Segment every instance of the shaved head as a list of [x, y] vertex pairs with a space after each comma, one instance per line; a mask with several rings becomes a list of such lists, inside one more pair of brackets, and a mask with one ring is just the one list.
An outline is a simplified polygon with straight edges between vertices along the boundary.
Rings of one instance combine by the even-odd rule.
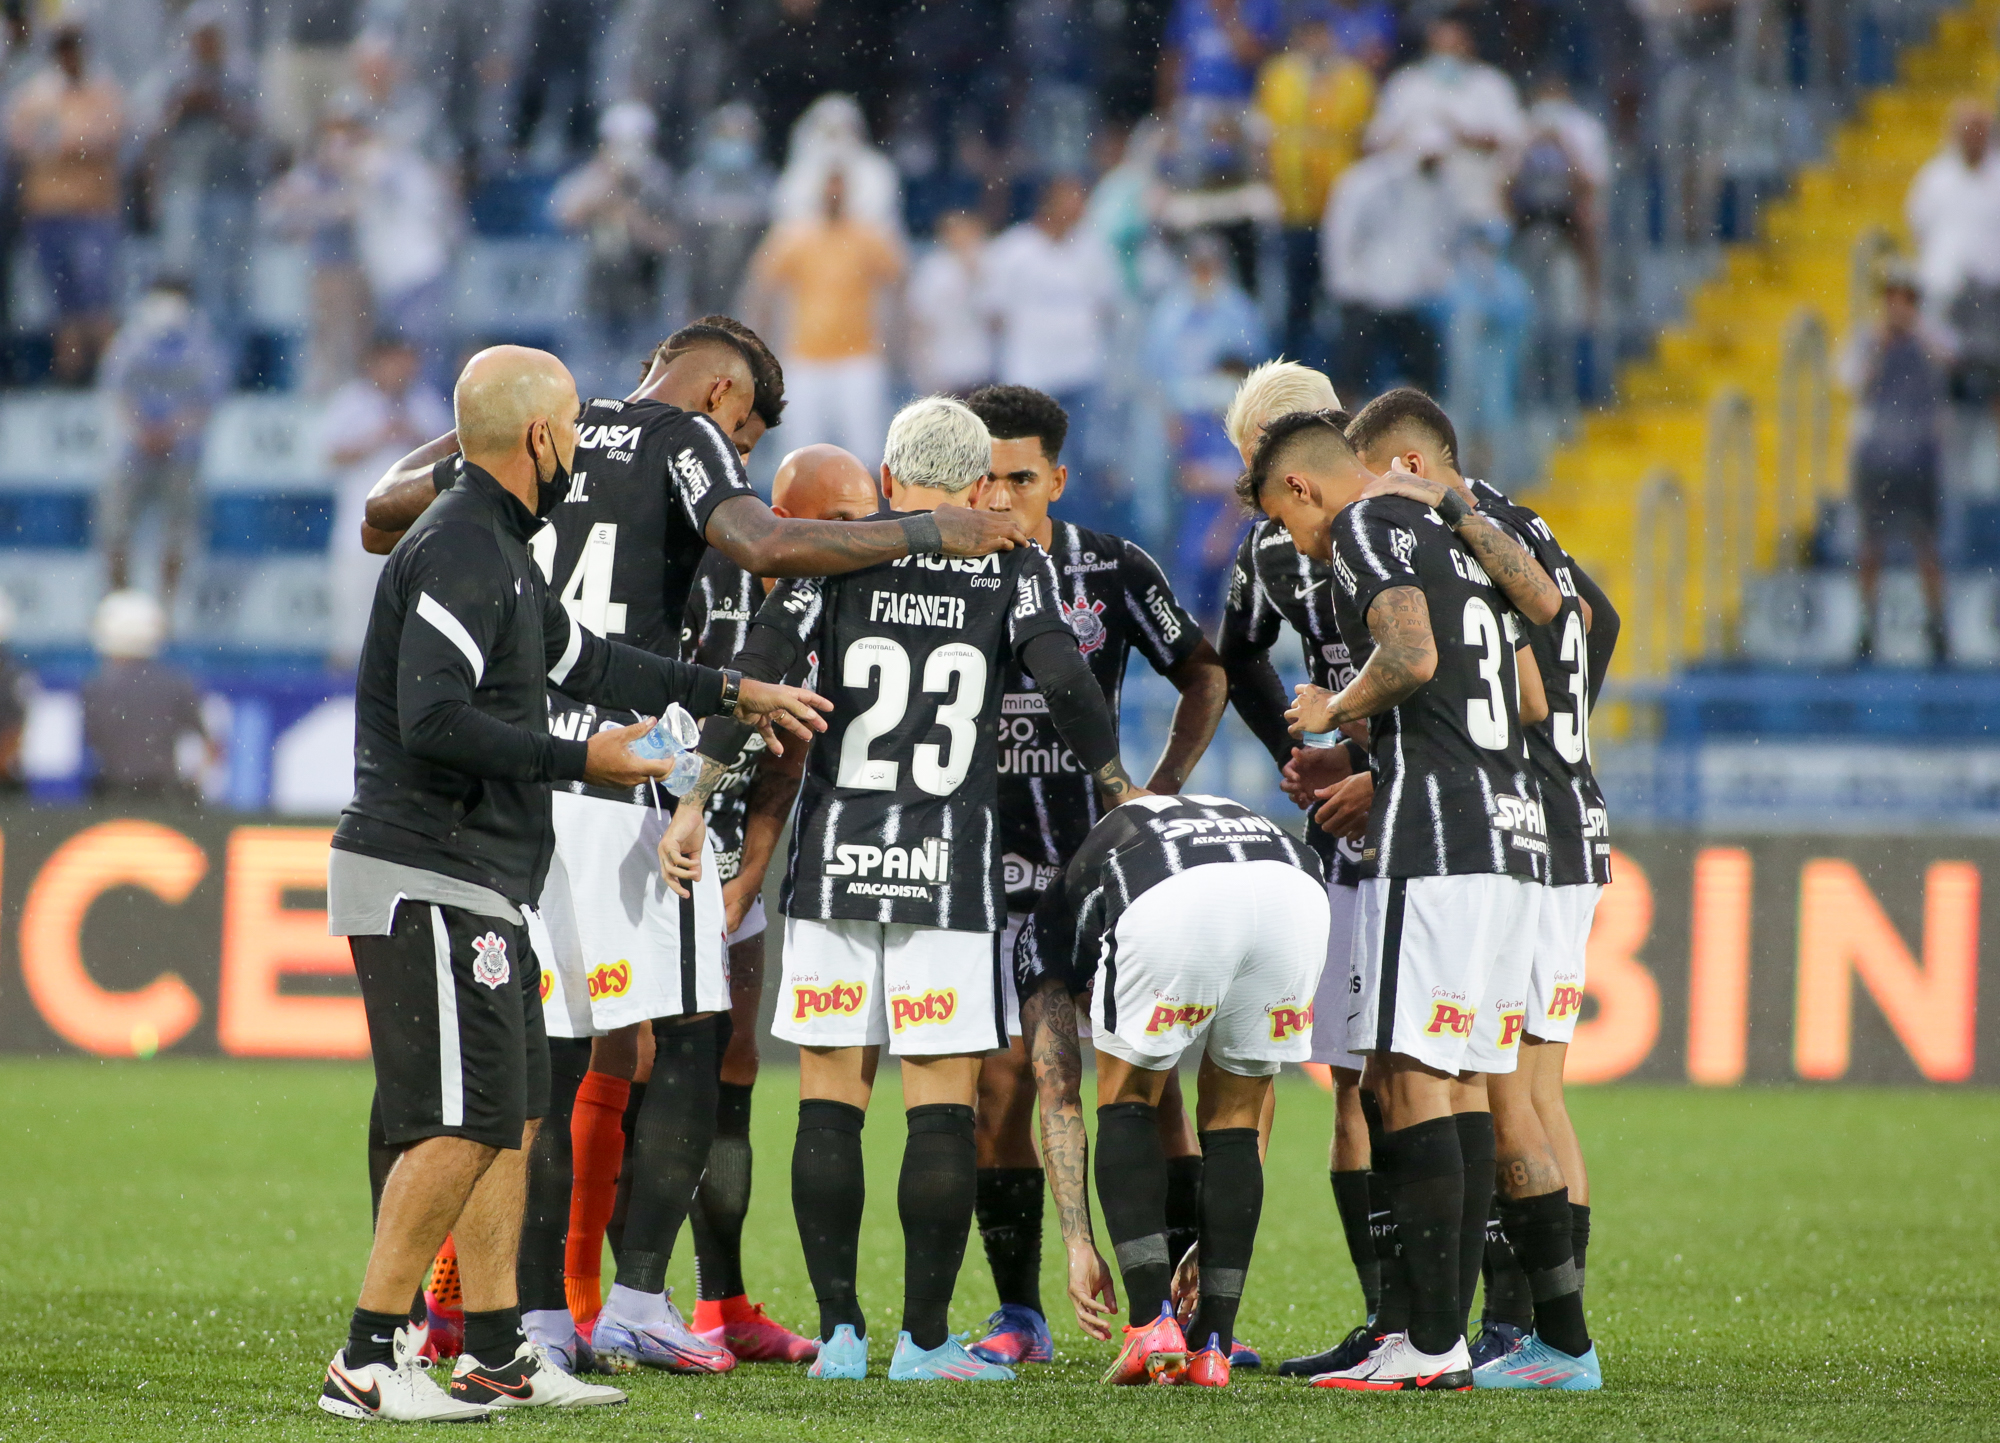
[[529, 430], [538, 422], [573, 424], [578, 405], [575, 383], [567, 368], [550, 352], [507, 344], [483, 350], [470, 358], [456, 385], [453, 398], [457, 436], [468, 459], [484, 466], [484, 458], [510, 455], [526, 446]]
[[652, 368], [636, 394], [709, 416], [746, 451], [742, 433], [752, 417], [757, 398], [756, 376], [744, 344], [713, 327], [690, 327], [676, 334], [698, 333], [671, 352], [656, 352]]
[[819, 520], [856, 520], [875, 515], [878, 505], [876, 481], [865, 466], [848, 451], [830, 444], [814, 444], [794, 450], [782, 460], [773, 482], [772, 507], [778, 515]]

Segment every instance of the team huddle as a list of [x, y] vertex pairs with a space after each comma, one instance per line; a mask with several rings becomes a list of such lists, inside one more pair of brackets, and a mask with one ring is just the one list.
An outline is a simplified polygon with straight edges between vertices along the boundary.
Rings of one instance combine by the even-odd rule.
[[[1247, 376], [1227, 417], [1252, 512], [1213, 644], [1140, 546], [1060, 520], [1067, 418], [1053, 397], [1016, 385], [912, 402], [890, 424], [879, 478], [830, 445], [785, 456], [766, 506], [742, 463], [784, 409], [782, 370], [754, 332], [718, 315], [663, 341], [630, 397], [583, 402], [555, 357], [500, 347], [472, 359], [454, 394], [457, 428], [399, 462], [371, 496], [366, 541], [388, 551], [357, 683], [357, 792], [333, 839], [328, 915], [355, 953], [377, 1070], [369, 1149], [377, 1234], [347, 1342], [328, 1365], [320, 1407], [356, 1421], [469, 1421], [501, 1408], [622, 1403], [597, 1374], [727, 1372], [741, 1360], [802, 1364], [813, 1380], [865, 1379], [872, 1345], [858, 1290], [867, 1110], [883, 1049], [899, 1062], [907, 1132], [895, 1204], [905, 1241], [903, 1315], [886, 1374], [891, 1381], [1005, 1381], [1056, 1352], [1040, 1288], [1045, 1196], [1053, 1194], [1073, 1314], [1084, 1335], [1123, 1344], [1105, 1382], [1220, 1387], [1263, 1360], [1236, 1329], [1259, 1221], [1276, 1074], [1287, 1061], [1332, 1067], [1331, 1191], [1368, 1314], [1328, 1351], [1277, 1367], [1327, 1390], [1596, 1389], [1602, 1380], [1581, 1302], [1590, 1213], [1582, 1156], [1562, 1102], [1563, 1057], [1582, 1004], [1585, 944], [1610, 853], [1587, 723], [1619, 619], [1539, 516], [1458, 472], [1452, 423], [1422, 392], [1395, 390], [1348, 415], [1320, 372], [1276, 361]], [[789, 826], [772, 1033], [800, 1049], [791, 1203], [820, 1316], [810, 1339], [768, 1317], [743, 1273], [769, 870]], [[1231, 800], [1180, 791], [1232, 705], [1308, 812], [1303, 837]], [[1120, 761], [1119, 692], [1134, 649], [1179, 692], [1165, 750], [1140, 784]], [[946, 1327], [975, 1218], [999, 1304], [976, 1341]], [[694, 1237], [698, 1300], [689, 1319], [664, 1283], [683, 1223]], [[1308, 683], [1288, 697], [1270, 657], [1284, 622], [1303, 640]], [[1081, 1102], [1086, 1046], [1095, 1054], [1095, 1158]], [[1192, 1110], [1178, 1082], [1182, 1056], [1200, 1060]], [[1469, 1345], [1470, 1305], [1483, 1274], [1485, 1311]]]

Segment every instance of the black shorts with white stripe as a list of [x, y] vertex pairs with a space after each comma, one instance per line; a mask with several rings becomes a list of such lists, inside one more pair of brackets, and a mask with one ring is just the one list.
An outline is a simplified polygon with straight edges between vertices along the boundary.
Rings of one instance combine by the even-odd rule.
[[367, 1017], [385, 1140], [397, 1146], [436, 1136], [460, 1137], [502, 1149], [519, 1147], [525, 1120], [546, 1114], [550, 1092], [549, 1056], [539, 989], [540, 968], [531, 951], [525, 926], [449, 906], [407, 902], [399, 904], [390, 935], [349, 937]]

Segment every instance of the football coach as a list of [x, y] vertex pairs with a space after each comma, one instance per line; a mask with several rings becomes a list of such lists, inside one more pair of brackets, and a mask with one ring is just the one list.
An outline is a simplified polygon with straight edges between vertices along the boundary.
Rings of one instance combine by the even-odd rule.
[[[378, 582], [356, 682], [355, 794], [333, 836], [328, 888], [330, 932], [348, 937], [367, 1017], [377, 1082], [370, 1154], [401, 1150], [380, 1188], [374, 1241], [347, 1343], [330, 1363], [319, 1404], [355, 1421], [473, 1418], [499, 1406], [622, 1401], [622, 1394], [563, 1377], [520, 1337], [514, 1268], [524, 1200], [524, 1156], [548, 1100], [549, 1076], [537, 963], [530, 953], [522, 908], [538, 897], [552, 852], [550, 786], [571, 781], [628, 789], [665, 775], [671, 760], [645, 761], [629, 749], [648, 721], [569, 741], [548, 732], [546, 690], [553, 683], [578, 699], [655, 716], [677, 702], [698, 717], [719, 712], [804, 738], [823, 727], [818, 696], [610, 643], [582, 629], [550, 591], [526, 544], [567, 488], [580, 404], [572, 377], [552, 354], [499, 346], [471, 358], [453, 392], [460, 453], [439, 462], [441, 495], [396, 547]], [[430, 1380], [417, 1357], [425, 1335], [410, 1306], [446, 1234], [455, 1235], [466, 1308], [465, 1352], [446, 1392]]]

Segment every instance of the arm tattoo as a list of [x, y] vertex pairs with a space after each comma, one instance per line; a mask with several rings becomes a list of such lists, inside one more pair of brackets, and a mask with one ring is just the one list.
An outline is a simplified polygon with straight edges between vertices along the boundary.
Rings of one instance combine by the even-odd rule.
[[1114, 806], [1125, 800], [1130, 793], [1136, 789], [1119, 759], [1115, 758], [1095, 771], [1094, 776], [1105, 798]]
[[1528, 619], [1546, 623], [1560, 609], [1562, 597], [1551, 578], [1527, 548], [1488, 518], [1474, 512], [1456, 532], [1500, 590]]
[[704, 755], [701, 759], [701, 767], [695, 782], [685, 795], [700, 805], [705, 806], [725, 775], [731, 770], [731, 764], [718, 761]]
[[1429, 680], [1435, 669], [1437, 657], [1425, 594], [1415, 586], [1398, 586], [1381, 591], [1370, 604], [1365, 618], [1376, 647], [1355, 679], [1334, 700], [1330, 727], [1375, 716], [1399, 704]]
[[1022, 1001], [1021, 1020], [1036, 1083], [1045, 1169], [1057, 1206], [1059, 1225], [1065, 1242], [1094, 1240], [1088, 1196], [1089, 1155], [1088, 1138], [1081, 1106], [1081, 1053], [1074, 1002], [1058, 981], [1052, 979]]

